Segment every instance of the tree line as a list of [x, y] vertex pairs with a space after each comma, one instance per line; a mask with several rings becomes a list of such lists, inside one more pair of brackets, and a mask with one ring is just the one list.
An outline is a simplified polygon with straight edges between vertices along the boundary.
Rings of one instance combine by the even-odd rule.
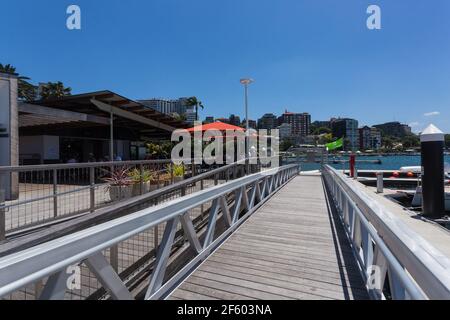
[[72, 90], [70, 87], [66, 87], [61, 81], [53, 82], [48, 82], [40, 86], [36, 86], [29, 82], [30, 78], [26, 76], [21, 75], [17, 72], [15, 67], [9, 64], [4, 64], [0, 63], [0, 72], [8, 74], [12, 74], [17, 75], [18, 79], [18, 98], [23, 101], [33, 101], [38, 99], [42, 99], [42, 100], [59, 98], [70, 95]]

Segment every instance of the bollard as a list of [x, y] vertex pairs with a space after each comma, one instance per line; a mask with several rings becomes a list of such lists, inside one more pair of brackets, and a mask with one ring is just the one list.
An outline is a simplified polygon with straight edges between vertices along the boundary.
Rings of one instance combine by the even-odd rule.
[[356, 157], [354, 153], [353, 152], [350, 156], [349, 163], [350, 177], [352, 177], [352, 179], [355, 175], [355, 169]]
[[431, 124], [420, 134], [421, 146], [422, 180], [422, 210], [424, 215], [431, 218], [441, 218], [445, 212], [445, 198], [444, 175], [444, 156], [443, 152], [444, 146], [444, 136], [443, 132], [433, 125]]
[[5, 207], [5, 190], [1, 189], [0, 190], [0, 241], [5, 240], [6, 238], [6, 223], [5, 210], [4, 205]]
[[377, 181], [377, 193], [383, 193], [383, 187], [384, 179], [383, 181], [384, 176], [383, 172], [378, 172], [376, 173]]

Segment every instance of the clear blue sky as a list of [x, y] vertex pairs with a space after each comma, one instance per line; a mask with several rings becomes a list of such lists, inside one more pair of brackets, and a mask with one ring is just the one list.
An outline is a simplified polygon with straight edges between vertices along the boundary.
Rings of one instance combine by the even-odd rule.
[[[94, 0], [38, 0], [8, 1], [2, 3], [0, 62], [14, 64], [20, 73], [31, 77], [34, 83], [60, 80], [72, 88], [74, 93], [108, 89], [131, 98], [198, 96], [206, 106], [202, 115], [225, 116], [234, 113], [243, 117], [243, 91], [238, 79], [249, 75], [257, 81], [250, 88], [250, 118], [256, 118], [267, 112], [279, 114], [284, 110], [311, 113], [313, 120], [324, 120], [334, 116], [351, 116], [368, 125], [394, 120], [415, 124], [414, 130], [418, 131], [431, 122], [450, 133], [450, 0], [231, 0]], [[372, 32], [366, 28], [366, 10], [369, 4], [378, 4], [382, 10], [382, 30]], [[80, 5], [82, 12], [82, 31], [66, 30], [66, 7], [71, 4]], [[424, 116], [431, 112], [440, 112], [438, 116]]]

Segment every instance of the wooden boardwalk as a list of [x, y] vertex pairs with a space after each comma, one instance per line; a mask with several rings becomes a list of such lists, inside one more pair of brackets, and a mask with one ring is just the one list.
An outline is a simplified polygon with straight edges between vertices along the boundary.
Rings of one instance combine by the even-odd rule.
[[254, 214], [217, 250], [170, 295], [167, 299], [278, 299], [369, 299], [362, 278], [338, 217], [329, 210], [320, 176], [298, 176], [286, 185]]

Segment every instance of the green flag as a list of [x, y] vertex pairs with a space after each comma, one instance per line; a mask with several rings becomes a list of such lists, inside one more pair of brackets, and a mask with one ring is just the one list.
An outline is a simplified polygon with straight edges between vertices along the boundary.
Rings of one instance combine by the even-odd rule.
[[326, 144], [326, 147], [328, 151], [334, 150], [339, 148], [343, 147], [343, 138], [341, 138], [333, 142]]

